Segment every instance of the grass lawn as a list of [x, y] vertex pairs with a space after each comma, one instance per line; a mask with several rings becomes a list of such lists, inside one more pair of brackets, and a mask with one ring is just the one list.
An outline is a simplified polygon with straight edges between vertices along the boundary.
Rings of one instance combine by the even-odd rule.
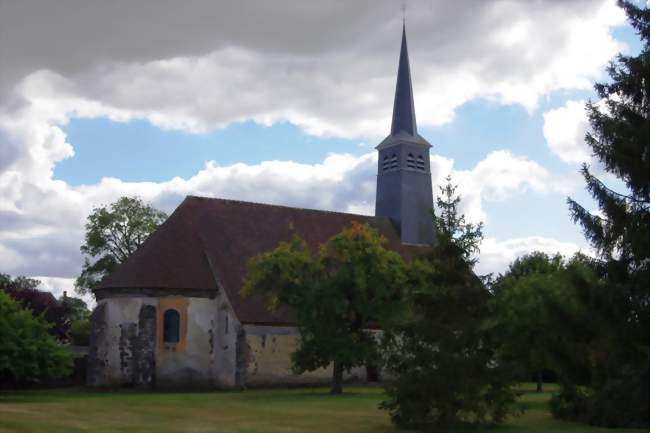
[[[382, 398], [382, 389], [375, 387], [346, 387], [344, 396], [329, 396], [325, 388], [280, 390], [252, 390], [241, 392], [167, 393], [111, 392], [92, 392], [77, 390], [35, 391], [0, 393], [0, 432], [38, 432], [57, 433], [91, 432], [104, 433], [112, 432], [255, 433], [301, 433], [322, 432], [345, 433], [368, 433], [397, 432], [391, 425], [387, 412], [376, 409]], [[539, 394], [533, 392], [533, 385], [525, 385], [521, 402], [526, 408], [525, 415], [512, 419], [492, 432], [522, 432], [539, 433], [566, 432], [603, 433], [608, 430], [554, 420], [546, 408], [550, 392]], [[645, 432], [642, 430], [611, 430], [620, 433]]]

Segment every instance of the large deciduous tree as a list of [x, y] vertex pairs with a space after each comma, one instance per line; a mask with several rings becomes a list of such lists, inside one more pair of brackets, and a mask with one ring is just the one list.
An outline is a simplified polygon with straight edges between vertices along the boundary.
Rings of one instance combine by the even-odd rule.
[[39, 280], [23, 276], [18, 276], [14, 278], [7, 274], [0, 273], [0, 286], [7, 286], [11, 285], [14, 289], [18, 290], [27, 289], [35, 289], [42, 283]]
[[150, 205], [145, 203], [139, 198], [122, 197], [111, 205], [95, 208], [88, 218], [86, 225], [85, 243], [80, 248], [85, 257], [81, 275], [76, 279], [75, 288], [80, 294], [84, 294], [96, 287], [103, 277], [113, 271], [117, 265], [125, 261], [167, 217], [165, 213], [154, 208]]
[[[591, 129], [586, 135], [586, 141], [595, 157], [610, 174], [615, 176], [619, 182], [607, 183], [597, 177], [589, 166], [583, 164], [582, 171], [588, 190], [598, 204], [599, 212], [593, 213], [572, 199], [568, 202], [573, 219], [583, 227], [584, 233], [598, 254], [597, 266], [605, 282], [589, 294], [587, 301], [594, 306], [593, 316], [607, 320], [608, 325], [599, 339], [610, 342], [608, 352], [600, 354], [593, 368], [593, 394], [584, 405], [593, 407], [593, 423], [609, 423], [619, 417], [618, 425], [642, 424], [650, 425], [650, 394], [647, 384], [650, 379], [650, 268], [650, 9], [636, 6], [632, 2], [622, 1], [620, 5], [624, 8], [631, 24], [640, 36], [642, 44], [641, 52], [635, 56], [618, 56], [608, 69], [610, 80], [605, 83], [596, 83], [595, 89], [601, 99], [602, 103], [588, 103], [587, 110]], [[610, 407], [638, 407], [636, 415], [628, 414], [625, 420], [614, 412], [607, 416]]]
[[342, 393], [342, 379], [345, 370], [370, 363], [376, 363], [378, 338], [369, 330], [374, 327], [386, 330], [391, 328], [391, 323], [399, 318], [404, 306], [403, 301], [405, 276], [403, 261], [399, 255], [384, 248], [385, 239], [374, 229], [366, 225], [354, 224], [326, 242], [316, 254], [312, 253], [305, 242], [296, 236], [289, 242], [282, 243], [274, 250], [254, 257], [249, 264], [249, 272], [242, 290], [244, 296], [254, 293], [263, 294], [271, 310], [283, 305], [291, 308], [300, 334], [300, 341], [296, 352], [292, 354], [293, 369], [299, 373], [333, 365], [332, 394]]
[[495, 362], [496, 336], [491, 308], [491, 295], [481, 280], [472, 270], [482, 235], [481, 225], [468, 224], [458, 210], [460, 198], [455, 195], [455, 188], [448, 177], [446, 186], [441, 188], [442, 197], [437, 200], [440, 216], [435, 216], [432, 222], [437, 228], [437, 240], [426, 255], [410, 264], [407, 274], [413, 315], [396, 332], [397, 336], [387, 348], [387, 367], [395, 379], [387, 387], [388, 398], [381, 407], [388, 410], [394, 423], [406, 427], [440, 427], [466, 423], [499, 423], [512, 409], [516, 394], [512, 387], [514, 378], [508, 365]]
[[[495, 297], [496, 316], [500, 341], [500, 355], [503, 360], [513, 361], [521, 367], [521, 379], [527, 379], [533, 375], [537, 378], [537, 392], [542, 392], [543, 372], [554, 367], [553, 356], [558, 350], [558, 342], [565, 337], [564, 323], [558, 323], [555, 312], [559, 307], [565, 312], [576, 304], [575, 290], [571, 285], [566, 274], [567, 269], [563, 259], [559, 254], [551, 257], [542, 252], [533, 252], [515, 260], [504, 274], [499, 276], [493, 286]], [[572, 311], [571, 316], [576, 318], [576, 313]]]

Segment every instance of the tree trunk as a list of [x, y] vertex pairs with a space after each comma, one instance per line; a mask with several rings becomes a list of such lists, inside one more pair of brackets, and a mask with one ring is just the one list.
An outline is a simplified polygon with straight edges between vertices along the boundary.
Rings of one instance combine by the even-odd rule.
[[343, 382], [343, 365], [338, 362], [339, 361], [334, 361], [333, 366], [333, 374], [332, 381], [331, 394], [342, 394], [343, 390], [342, 388]]
[[542, 370], [541, 370], [537, 372], [537, 383], [536, 392], [542, 392], [543, 378], [543, 374]]

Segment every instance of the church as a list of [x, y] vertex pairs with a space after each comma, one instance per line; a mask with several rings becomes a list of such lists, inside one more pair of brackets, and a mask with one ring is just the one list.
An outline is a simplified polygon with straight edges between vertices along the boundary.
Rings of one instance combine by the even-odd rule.
[[[129, 386], [145, 388], [186, 387], [223, 388], [322, 383], [331, 380], [331, 367], [299, 375], [292, 373], [290, 355], [297, 346], [299, 335], [291, 320], [291, 312], [281, 308], [272, 314], [259, 297], [241, 297], [240, 290], [246, 274], [248, 260], [255, 255], [272, 249], [296, 233], [315, 251], [321, 244], [354, 222], [374, 226], [388, 241], [386, 247], [409, 259], [423, 246], [433, 243], [435, 235], [431, 217], [433, 202], [429, 152], [431, 145], [417, 132], [406, 36], [403, 30], [390, 134], [377, 147], [378, 157], [375, 217], [213, 198], [188, 196], [152, 235], [94, 291], [97, 301], [92, 320], [87, 379], [88, 385], [100, 387]], [[347, 380], [367, 381], [366, 367], [347, 371]]]

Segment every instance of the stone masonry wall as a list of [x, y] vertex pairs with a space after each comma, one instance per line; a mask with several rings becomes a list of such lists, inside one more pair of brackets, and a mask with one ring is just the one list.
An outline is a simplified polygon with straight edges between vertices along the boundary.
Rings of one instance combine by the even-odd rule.
[[[238, 327], [227, 304], [221, 299], [170, 297], [157, 298], [151, 297], [115, 297], [100, 300], [93, 313], [87, 384], [91, 386], [123, 386], [147, 388], [226, 388], [235, 386], [236, 343]], [[181, 341], [174, 345], [162, 345], [162, 315], [167, 308], [175, 308], [181, 315]]]
[[[295, 351], [299, 340], [299, 334], [296, 328], [292, 327], [262, 326], [256, 325], [243, 325], [243, 332], [245, 336], [240, 343], [246, 345], [240, 351], [240, 369], [245, 369], [245, 386], [259, 386], [311, 384], [323, 384], [330, 383], [332, 375], [332, 367], [324, 368], [312, 372], [308, 372], [298, 375], [293, 373], [291, 369], [291, 353]], [[343, 377], [347, 381], [366, 382], [366, 371], [363, 367], [353, 369]]]

